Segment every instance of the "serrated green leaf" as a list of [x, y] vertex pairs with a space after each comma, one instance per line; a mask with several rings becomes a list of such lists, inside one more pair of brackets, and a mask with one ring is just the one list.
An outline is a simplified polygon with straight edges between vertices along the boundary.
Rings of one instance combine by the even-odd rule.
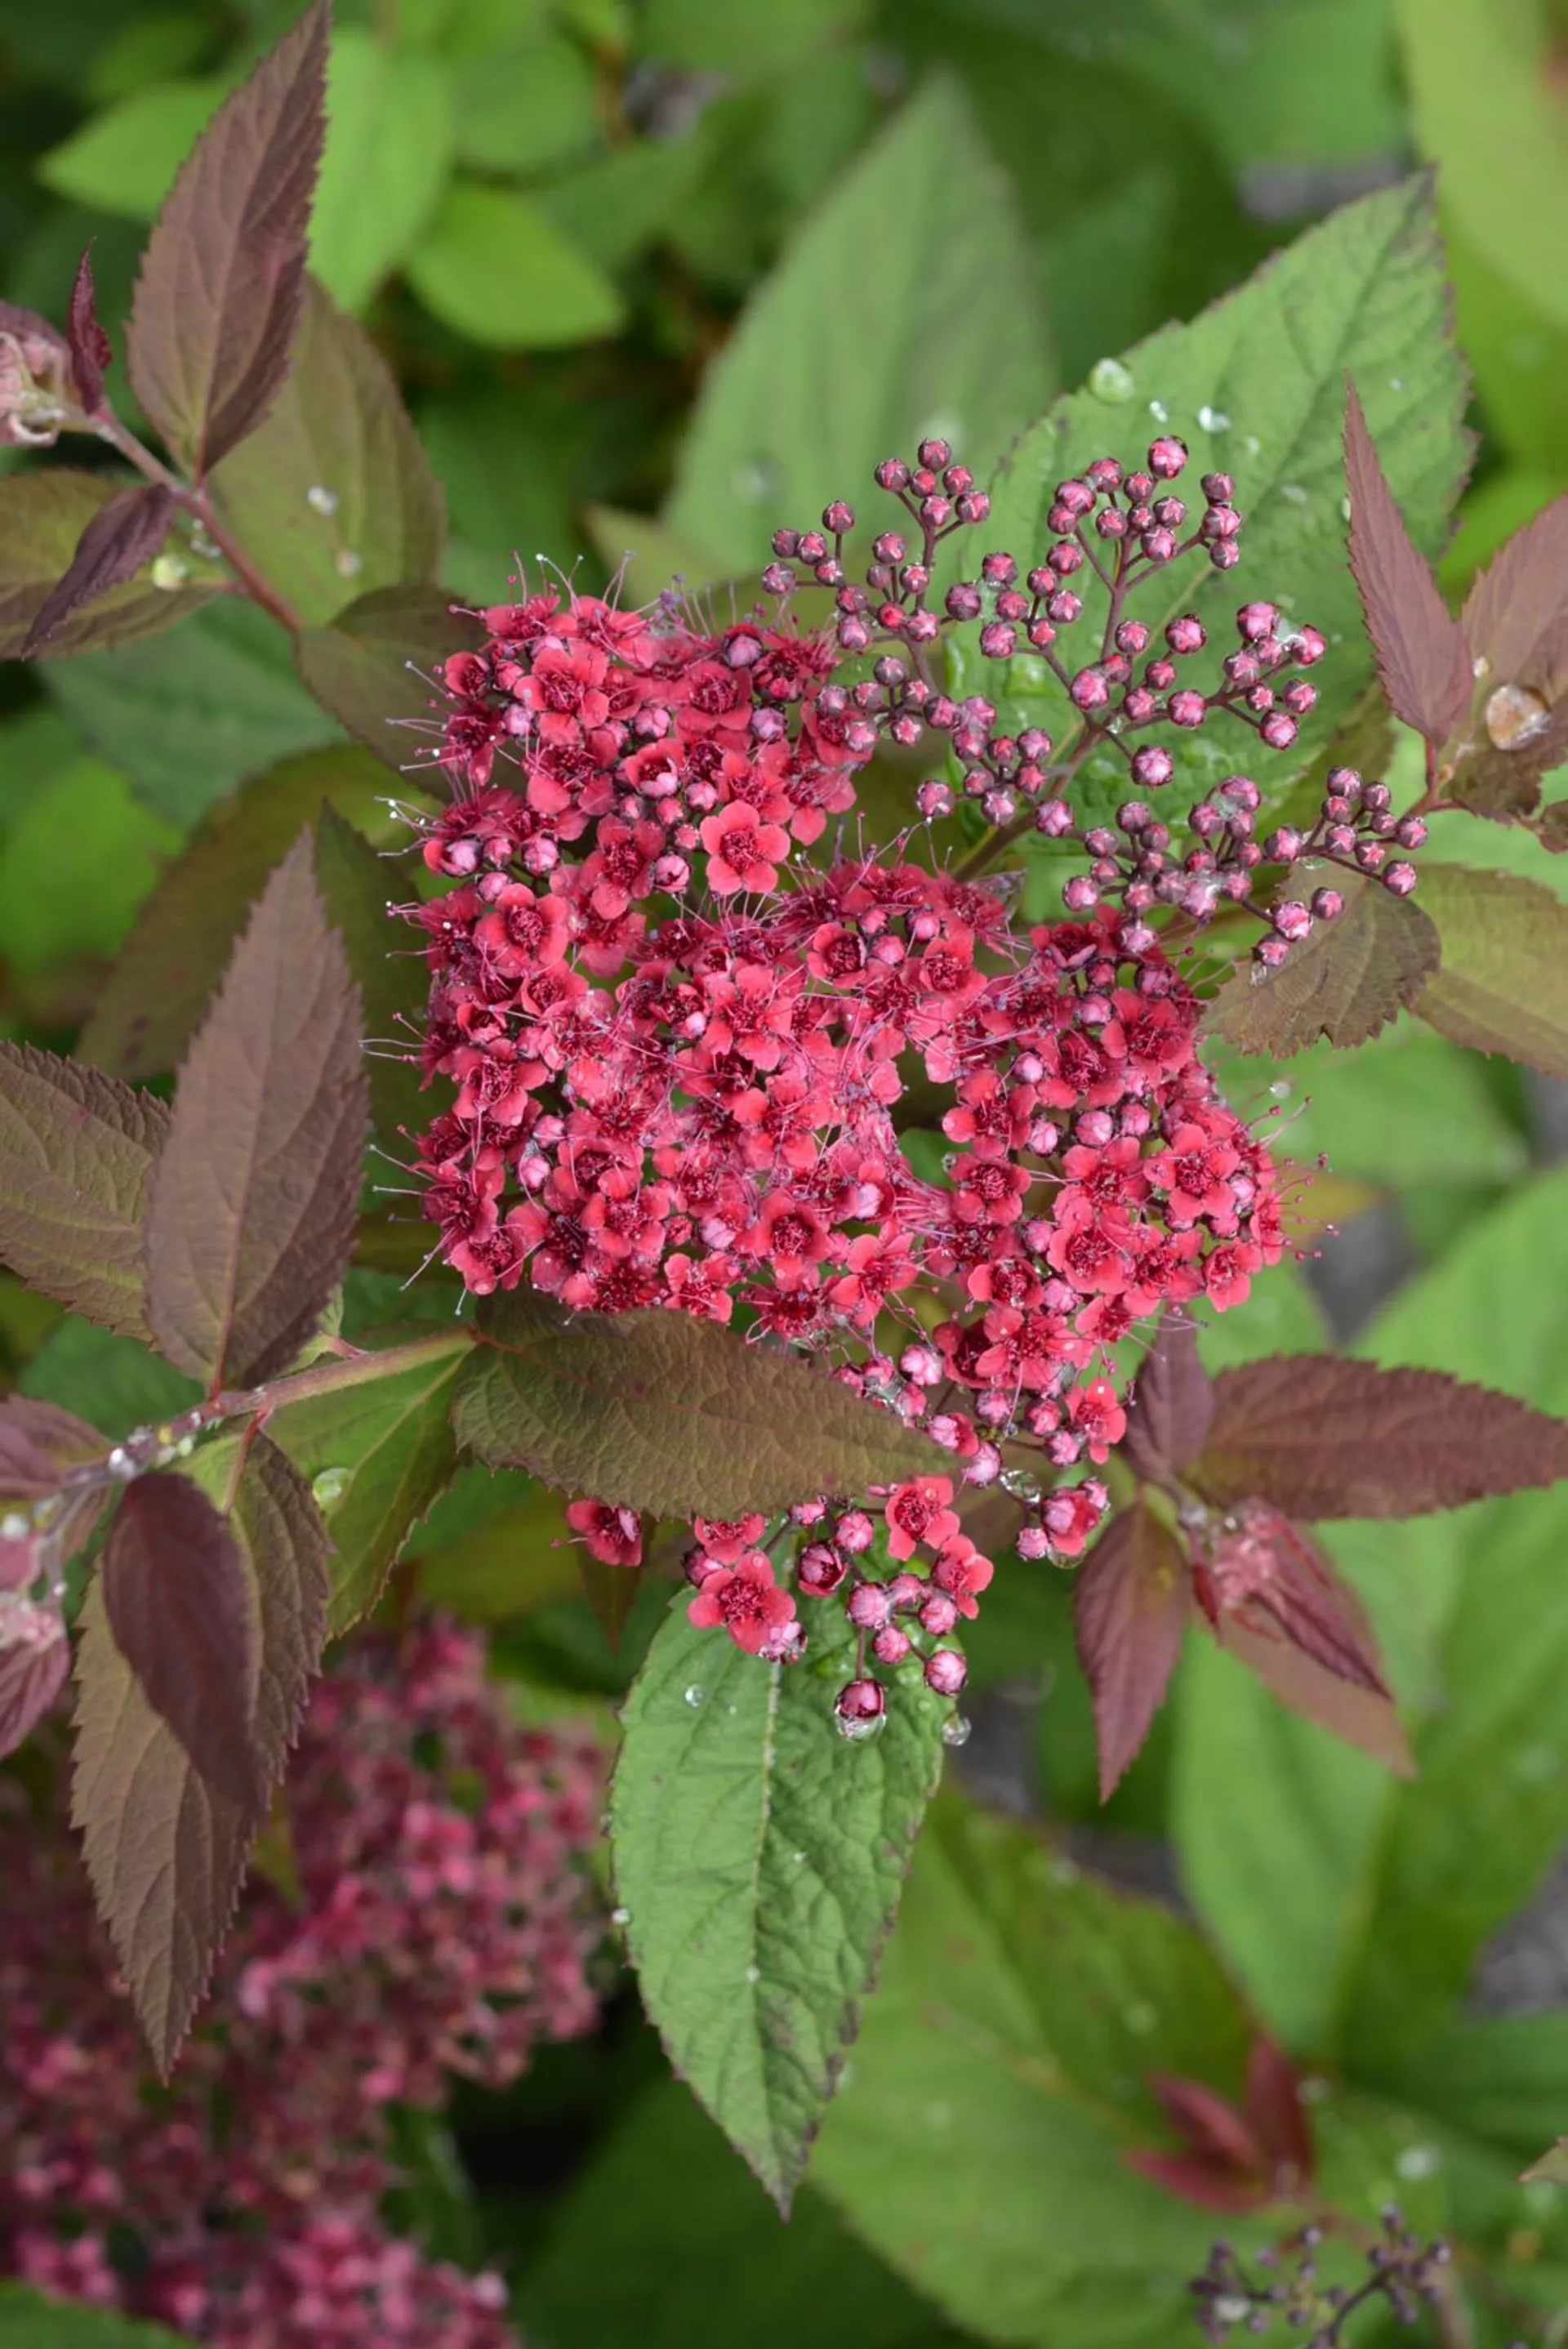
[[562, 1489], [660, 1515], [728, 1517], [786, 1505], [819, 1491], [854, 1493], [914, 1475], [939, 1473], [948, 1457], [928, 1439], [814, 1371], [803, 1356], [759, 1348], [718, 1324], [657, 1309], [615, 1314], [572, 1313], [535, 1290], [522, 1288], [482, 1303], [478, 1322], [481, 1344], [460, 1377], [452, 1416], [459, 1441], [491, 1468], [521, 1467]]
[[425, 238], [408, 256], [406, 274], [429, 313], [456, 332], [486, 347], [510, 350], [550, 349], [614, 335], [624, 322], [624, 305], [613, 279], [532, 200], [505, 190], [460, 180], [450, 188]]
[[[1447, 332], [1447, 294], [1429, 181], [1420, 177], [1342, 208], [1186, 326], [1169, 326], [1125, 353], [1119, 370], [1058, 401], [1018, 442], [997, 485], [985, 543], [1013, 548], [1022, 564], [1038, 560], [1049, 536], [1044, 519], [1057, 482], [1104, 453], [1139, 463], [1150, 436], [1170, 430], [1189, 442], [1195, 473], [1218, 467], [1233, 474], [1244, 523], [1240, 568], [1217, 574], [1188, 559], [1155, 574], [1127, 607], [1152, 626], [1188, 608], [1205, 621], [1213, 660], [1234, 644], [1233, 610], [1247, 595], [1287, 602], [1290, 619], [1316, 626], [1329, 640], [1329, 655], [1313, 674], [1320, 702], [1302, 731], [1298, 761], [1324, 740], [1352, 706], [1372, 667], [1344, 545], [1343, 377], [1354, 372], [1390, 487], [1418, 548], [1433, 555], [1466, 468], [1463, 370]], [[1005, 709], [1010, 731], [1026, 723], [1045, 726], [1061, 751], [1079, 724], [1062, 688], [1037, 663], [1027, 685], [965, 648], [955, 690], [984, 690]], [[1216, 717], [1215, 737], [1256, 758], [1250, 736]], [[1100, 604], [1088, 593], [1077, 634], [1088, 648]], [[1257, 780], [1268, 790], [1271, 761], [1264, 758]]]
[[289, 376], [267, 419], [217, 469], [211, 485], [217, 505], [254, 566], [307, 625], [327, 621], [359, 595], [403, 581], [434, 578], [439, 567], [444, 534], [442, 498], [387, 364], [368, 336], [314, 281], [307, 280], [300, 331]]
[[312, 1486], [336, 1552], [331, 1566], [329, 1633], [337, 1637], [374, 1609], [388, 1571], [421, 1517], [450, 1480], [458, 1459], [449, 1423], [450, 1395], [465, 1342], [459, 1338], [449, 1355], [380, 1380], [287, 1405], [269, 1422], [270, 1433]]
[[361, 999], [366, 1071], [374, 1131], [390, 1161], [398, 1162], [409, 1149], [404, 1135], [417, 1135], [430, 1122], [431, 1103], [422, 1090], [423, 1071], [419, 1054], [428, 983], [428, 969], [404, 926], [387, 913], [389, 888], [398, 869], [383, 859], [358, 830], [330, 806], [317, 819], [315, 845], [315, 872], [331, 922], [340, 936]]
[[[254, 778], [239, 794], [210, 810], [182, 854], [154, 888], [100, 995], [80, 1040], [80, 1056], [119, 1076], [144, 1078], [176, 1067], [223, 971], [236, 934], [274, 866], [325, 803], [376, 846], [402, 844], [409, 834], [388, 812], [387, 770], [358, 746], [345, 745], [299, 753]], [[12, 849], [9, 842], [0, 851], [0, 893], [4, 890]]]
[[1186, 2282], [1205, 2260], [1216, 2222], [1128, 2170], [1125, 2152], [1161, 2137], [1146, 2081], [1152, 2072], [1195, 2077], [1233, 2095], [1240, 2075], [1246, 2023], [1233, 1992], [1197, 1935], [1172, 1914], [1087, 1877], [1024, 1828], [944, 1800], [923, 1835], [880, 1988], [869, 2009], [848, 2081], [821, 2134], [812, 2177], [889, 2262], [921, 2283], [952, 2320], [995, 2341], [1115, 2344], [1122, 2349], [1168, 2349], [1190, 2320]]
[[[187, 826], [236, 784], [294, 752], [341, 740], [339, 729], [298, 682], [287, 636], [264, 613], [235, 597], [211, 599], [161, 642], [46, 663], [44, 681], [92, 746], [129, 779], [145, 802], [173, 822]], [[182, 595], [166, 597], [178, 617]]]
[[1443, 961], [1414, 1003], [1416, 1014], [1457, 1043], [1518, 1061], [1559, 1078], [1568, 1078], [1568, 908], [1548, 889], [1528, 879], [1458, 865], [1422, 862], [1421, 903], [1439, 928]]
[[807, 1602], [810, 1661], [792, 1667], [761, 1663], [719, 1634], [693, 1628], [679, 1599], [654, 1643], [627, 1702], [610, 1812], [614, 1872], [644, 2002], [676, 2066], [777, 2202], [787, 2209], [860, 2022], [926, 1803], [939, 1777], [946, 1706], [916, 1678], [892, 1690], [883, 1733], [870, 1743], [847, 1742], [835, 1729], [833, 1697], [855, 1669], [855, 1634], [838, 1608]]
[[85, 2303], [63, 2301], [16, 2283], [0, 2283], [0, 2349], [177, 2349], [181, 2336]]
[[1051, 376], [1031, 264], [1009, 191], [955, 84], [933, 81], [867, 148], [790, 243], [773, 274], [764, 281], [707, 377], [684, 444], [665, 522], [738, 575], [765, 560], [771, 533], [781, 522], [810, 527], [827, 500], [842, 497], [869, 511], [878, 499], [869, 477], [880, 458], [912, 450], [922, 433], [942, 432], [976, 471], [990, 464], [1049, 389]]
[[452, 119], [446, 71], [430, 55], [402, 51], [365, 29], [347, 25], [335, 33], [327, 81], [328, 136], [311, 222], [310, 264], [313, 273], [347, 309], [358, 309], [414, 247], [438, 200], [452, 154]]

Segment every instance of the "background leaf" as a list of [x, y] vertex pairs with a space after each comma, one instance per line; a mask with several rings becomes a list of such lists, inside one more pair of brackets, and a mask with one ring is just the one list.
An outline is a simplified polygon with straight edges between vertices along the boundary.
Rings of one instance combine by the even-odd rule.
[[222, 1384], [264, 1377], [285, 1365], [315, 1325], [348, 1261], [367, 1099], [360, 1053], [361, 1008], [339, 939], [329, 927], [313, 874], [309, 839], [301, 839], [276, 870], [236, 949], [222, 985], [181, 1069], [170, 1128], [151, 1185], [147, 1223], [148, 1312], [161, 1350], [177, 1366]]
[[358, 597], [331, 626], [304, 628], [295, 642], [300, 675], [315, 699], [388, 766], [401, 773], [437, 748], [445, 697], [431, 681], [438, 665], [453, 651], [478, 647], [483, 633], [476, 619], [452, 609], [452, 596], [435, 587], [402, 585]]
[[450, 162], [452, 130], [446, 77], [429, 55], [408, 54], [349, 23], [335, 31], [326, 88], [327, 141], [310, 223], [310, 268], [332, 295], [348, 309], [356, 311], [409, 252], [438, 197]]
[[15, 2283], [0, 2283], [0, 2349], [172, 2349], [179, 2337], [160, 2327], [134, 2322], [115, 2313], [77, 2302], [67, 2302]]
[[811, 1370], [802, 1357], [756, 1347], [720, 1325], [658, 1309], [615, 1314], [571, 1313], [537, 1291], [521, 1288], [486, 1302], [479, 1319], [481, 1344], [460, 1376], [452, 1415], [459, 1440], [491, 1467], [521, 1467], [564, 1489], [657, 1514], [727, 1517], [782, 1506], [819, 1491], [851, 1493], [913, 1475], [939, 1473], [943, 1456], [930, 1440]]
[[[908, 451], [923, 433], [943, 432], [982, 480], [1022, 417], [1036, 409], [1050, 388], [1049, 366], [1027, 260], [1010, 196], [956, 87], [941, 79], [924, 88], [871, 147], [806, 224], [710, 373], [686, 441], [665, 522], [738, 574], [766, 561], [771, 531], [782, 522], [813, 528], [827, 500], [846, 496], [859, 508], [876, 502], [870, 474], [881, 457]], [[934, 153], [945, 159], [940, 178], [929, 167]]]
[[725, 1637], [695, 1630], [679, 1600], [655, 1640], [629, 1701], [612, 1801], [611, 1836], [617, 1894], [630, 1913], [625, 1930], [646, 2005], [676, 2068], [781, 2207], [787, 2210], [871, 1987], [923, 1812], [939, 1774], [945, 1706], [915, 1678], [892, 1691], [883, 1733], [867, 1744], [839, 1736], [831, 1709], [838, 1684], [854, 1674], [855, 1636], [839, 1609], [810, 1607], [810, 1661], [793, 1667], [758, 1664]]
[[1415, 999], [1418, 1015], [1453, 1040], [1486, 1052], [1500, 1052], [1561, 1078], [1568, 1078], [1568, 909], [1545, 888], [1522, 876], [1423, 861], [1420, 898], [1442, 936], [1442, 964]]
[[541, 206], [513, 191], [459, 180], [449, 191], [424, 239], [408, 257], [407, 278], [430, 313], [455, 332], [503, 350], [551, 349], [614, 334], [624, 322], [624, 305], [614, 282]]
[[410, 1147], [401, 1137], [422, 1132], [431, 1114], [432, 1095], [425, 1090], [419, 1054], [428, 988], [428, 966], [414, 947], [418, 934], [407, 935], [387, 913], [389, 896], [408, 872], [375, 850], [360, 832], [330, 805], [317, 817], [314, 864], [330, 921], [339, 935], [360, 997], [366, 1078], [374, 1132], [390, 1163], [380, 1171], [391, 1178]]

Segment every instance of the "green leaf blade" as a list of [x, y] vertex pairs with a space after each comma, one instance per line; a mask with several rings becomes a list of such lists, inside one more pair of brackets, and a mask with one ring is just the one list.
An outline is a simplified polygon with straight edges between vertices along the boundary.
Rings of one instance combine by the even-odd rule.
[[777, 2201], [787, 2209], [819, 2123], [836, 2085], [895, 1911], [914, 1836], [940, 1772], [944, 1704], [917, 1682], [892, 1690], [883, 1733], [866, 1744], [838, 1735], [831, 1709], [838, 1682], [854, 1676], [854, 1636], [841, 1616], [823, 1609], [811, 1627], [811, 1661], [793, 1667], [758, 1663], [721, 1635], [695, 1630], [678, 1602], [652, 1648], [624, 1712], [625, 1734], [611, 1799], [615, 1880], [645, 2001], [676, 2066]]

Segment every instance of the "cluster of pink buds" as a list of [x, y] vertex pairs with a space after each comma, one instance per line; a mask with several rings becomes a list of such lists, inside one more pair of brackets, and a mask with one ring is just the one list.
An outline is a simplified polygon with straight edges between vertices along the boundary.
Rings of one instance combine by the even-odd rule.
[[[1124, 1430], [1112, 1350], [1169, 1306], [1228, 1308], [1283, 1247], [1276, 1179], [1264, 1143], [1220, 1099], [1196, 1049], [1200, 1005], [1176, 955], [1193, 926], [1250, 896], [1258, 867], [1322, 857], [1407, 886], [1402, 866], [1381, 867], [1388, 795], [1338, 776], [1314, 832], [1253, 840], [1258, 787], [1235, 776], [1192, 807], [1185, 854], [1142, 801], [1080, 833], [1065, 794], [1084, 756], [1109, 742], [1150, 786], [1173, 772], [1171, 754], [1127, 733], [1230, 711], [1285, 750], [1315, 689], [1285, 671], [1315, 664], [1324, 641], [1253, 602], [1213, 692], [1178, 687], [1175, 666], [1204, 647], [1195, 617], [1170, 621], [1160, 654], [1125, 605], [1143, 576], [1197, 549], [1228, 570], [1240, 529], [1228, 477], [1209, 475], [1195, 527], [1171, 489], [1187, 452], [1166, 438], [1133, 474], [1108, 458], [1057, 491], [1047, 562], [1026, 575], [1002, 552], [933, 605], [938, 543], [988, 518], [989, 502], [940, 440], [877, 471], [909, 523], [875, 539], [862, 585], [847, 576], [848, 505], [829, 505], [819, 531], [780, 533], [763, 585], [778, 604], [721, 623], [668, 595], [642, 613], [553, 588], [484, 613], [485, 646], [449, 659], [439, 761], [453, 798], [422, 831], [425, 862], [451, 886], [404, 914], [424, 932], [432, 981], [422, 1064], [453, 1092], [417, 1146], [423, 1206], [446, 1258], [480, 1295], [525, 1280], [576, 1309], [684, 1310], [830, 1355], [838, 1377], [948, 1449], [956, 1486], [1001, 1483], [1025, 1505], [1025, 1557], [1078, 1556], [1107, 1507], [1096, 1469]], [[946, 1640], [991, 1574], [961, 1566], [957, 1524], [934, 1543], [928, 1572], [872, 1573], [853, 1496], [812, 1494], [782, 1520], [696, 1529], [693, 1618], [778, 1661], [804, 1648], [797, 1596], [837, 1599], [861, 1637], [861, 1668], [840, 1720], [875, 1723], [877, 1676], [916, 1660], [933, 1688], [959, 1685], [963, 1660]], [[1026, 646], [1053, 665], [1085, 721], [1063, 761], [1043, 734], [998, 735], [992, 705], [941, 692], [942, 636], [974, 621], [994, 658]], [[959, 781], [922, 784], [912, 830], [884, 847], [808, 854], [855, 803], [857, 773], [883, 741], [908, 747], [944, 736]], [[1083, 840], [1090, 868], [1067, 884], [1068, 919], [1018, 929], [1008, 879], [986, 868], [1028, 826]], [[633, 1513], [586, 1498], [572, 1506], [573, 1527], [602, 1558], [636, 1564], [642, 1530]], [[1078, 617], [1086, 567], [1105, 587], [1104, 646], [1088, 670], [1062, 666], [1055, 639]], [[918, 1112], [953, 1144], [939, 1177], [903, 1144], [921, 1081], [945, 1102]], [[935, 825], [975, 798], [995, 831], [954, 870]], [[833, 590], [835, 615], [813, 629], [788, 609], [802, 578]], [[1299, 929], [1290, 905], [1266, 915], [1265, 962]], [[1305, 919], [1336, 910], [1319, 889]]]

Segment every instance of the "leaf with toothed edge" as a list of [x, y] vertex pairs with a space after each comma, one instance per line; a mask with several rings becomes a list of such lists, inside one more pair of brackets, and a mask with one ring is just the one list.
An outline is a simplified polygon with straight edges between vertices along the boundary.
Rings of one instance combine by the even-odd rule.
[[40, 1293], [88, 1316], [113, 1333], [141, 1339], [151, 1334], [145, 1307], [142, 1230], [151, 1169], [169, 1129], [166, 1105], [98, 1071], [32, 1047], [0, 1041], [0, 1257]]
[[[302, 1718], [310, 1677], [318, 1667], [325, 1627], [327, 1535], [298, 1471], [266, 1436], [257, 1434], [242, 1460], [240, 1438], [222, 1438], [196, 1454], [189, 1474], [228, 1515], [249, 1578], [257, 1632], [252, 1716], [265, 1791], [260, 1804], [241, 1804], [205, 1783], [170, 1727], [152, 1707], [113, 1640], [100, 1582], [94, 1582], [84, 1603], [76, 1666], [77, 1691], [72, 1810], [98, 1909], [107, 1925], [157, 2069], [168, 2078], [232, 1917], [248, 1855]], [[238, 1474], [231, 1507], [228, 1486]]]
[[1141, 1747], [1174, 1671], [1191, 1609], [1189, 1563], [1176, 1537], [1140, 1495], [1131, 1508], [1115, 1515], [1074, 1578], [1073, 1612], [1078, 1651], [1093, 1699], [1101, 1801], [1109, 1796]]
[[1167, 1311], [1161, 1319], [1156, 1340], [1138, 1371], [1127, 1406], [1127, 1425], [1120, 1450], [1136, 1475], [1151, 1483], [1165, 1483], [1200, 1454], [1213, 1413], [1212, 1385], [1199, 1358], [1197, 1328]]
[[172, 490], [155, 482], [123, 491], [108, 501], [87, 523], [64, 574], [41, 604], [19, 650], [21, 658], [33, 657], [70, 616], [132, 580], [157, 554], [164, 543], [176, 507]]
[[1286, 1059], [1325, 1037], [1337, 1048], [1367, 1043], [1417, 998], [1439, 967], [1439, 933], [1429, 916], [1408, 897], [1398, 897], [1378, 883], [1344, 875], [1344, 910], [1333, 920], [1318, 922], [1274, 970], [1243, 964], [1232, 973], [1211, 1002], [1202, 1029], [1240, 1050]]
[[[79, 552], [85, 534], [127, 493], [114, 477], [60, 466], [6, 476], [0, 483], [0, 657], [18, 657]], [[86, 604], [79, 600], [60, 614], [36, 649], [46, 661], [78, 652], [129, 646], [169, 628], [211, 600], [210, 590], [191, 583], [168, 591], [154, 585], [143, 566], [149, 547], [136, 570]]]
[[1437, 747], [1447, 741], [1469, 709], [1474, 685], [1464, 630], [1447, 610], [1428, 562], [1414, 546], [1382, 470], [1353, 378], [1347, 375], [1345, 437], [1346, 478], [1350, 502], [1349, 558], [1387, 700], [1395, 714]]
[[390, 768], [401, 774], [420, 753], [438, 750], [447, 706], [438, 677], [441, 662], [454, 652], [476, 649], [485, 641], [482, 622], [455, 606], [449, 592], [415, 583], [377, 589], [358, 598], [327, 626], [301, 629], [294, 643], [300, 678], [320, 704]]
[[1411, 1005], [1417, 1016], [1456, 1043], [1524, 1063], [1559, 1079], [1568, 1079], [1568, 909], [1552, 891], [1521, 875], [1423, 861], [1421, 895], [1443, 937], [1442, 963]]
[[655, 1640], [624, 1711], [624, 1739], [611, 1796], [611, 1837], [615, 1885], [645, 2004], [676, 2068], [786, 2212], [871, 1992], [923, 1815], [941, 1771], [943, 1723], [952, 1710], [914, 1675], [890, 1687], [883, 1731], [867, 1743], [845, 1740], [834, 1724], [834, 1694], [856, 1671], [856, 1635], [839, 1608], [807, 1601], [808, 1660], [789, 1666], [762, 1663], [719, 1632], [694, 1628], [679, 1598]]

